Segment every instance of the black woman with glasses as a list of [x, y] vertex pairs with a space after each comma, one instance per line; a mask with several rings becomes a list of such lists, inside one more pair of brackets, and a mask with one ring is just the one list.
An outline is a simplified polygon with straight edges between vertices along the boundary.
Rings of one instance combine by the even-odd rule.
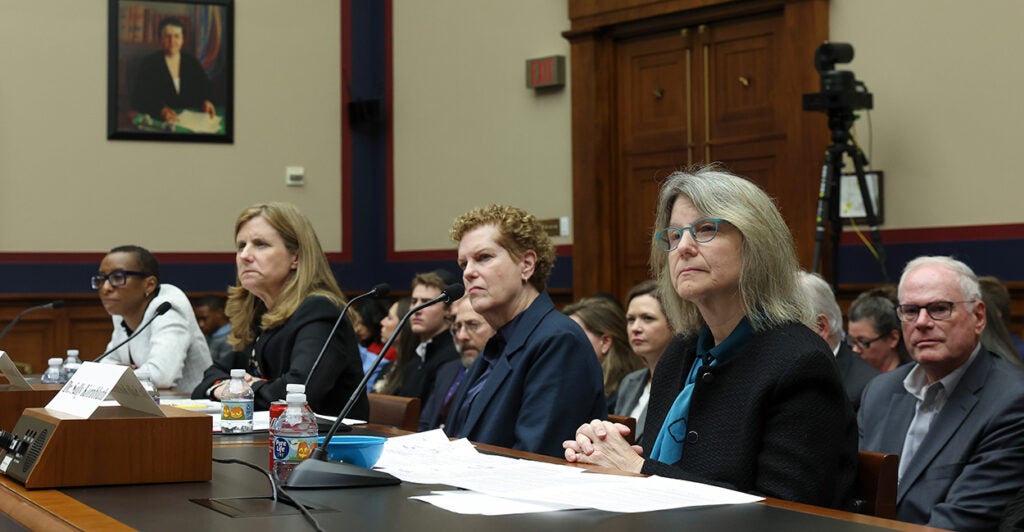
[[678, 336], [668, 345], [653, 373], [645, 430], [639, 445], [631, 447], [622, 437], [626, 427], [599, 420], [579, 427], [575, 439], [564, 442], [566, 460], [717, 485], [745, 492], [828, 507], [845, 507], [852, 494], [857, 458], [857, 427], [829, 346], [808, 327], [814, 318], [797, 282], [798, 266], [791, 234], [770, 197], [753, 183], [712, 166], [689, 173], [678, 172], [670, 175], [661, 189], [651, 254], [651, 268], [656, 276], [665, 310]]
[[[190, 393], [202, 378], [204, 372], [212, 363], [206, 341], [187, 296], [175, 286], [159, 282], [159, 261], [146, 249], [132, 244], [112, 248], [101, 262], [98, 273], [91, 278], [92, 288], [96, 290], [105, 309], [112, 317], [114, 329], [107, 351], [123, 342], [137, 330], [138, 335], [103, 359], [103, 363], [121, 364], [148, 371], [152, 382], [159, 388], [167, 388]], [[149, 326], [141, 330], [141, 326], [155, 316], [156, 310], [165, 302], [171, 303], [171, 309], [153, 320]]]

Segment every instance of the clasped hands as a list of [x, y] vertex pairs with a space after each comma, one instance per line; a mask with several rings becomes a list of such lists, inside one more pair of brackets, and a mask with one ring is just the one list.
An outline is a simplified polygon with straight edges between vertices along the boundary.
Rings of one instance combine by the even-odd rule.
[[626, 425], [595, 419], [589, 423], [580, 426], [577, 430], [575, 440], [564, 440], [565, 457], [568, 462], [591, 464], [619, 469], [623, 471], [639, 473], [644, 462], [642, 455], [643, 449], [637, 445], [631, 445], [623, 438], [631, 432]]

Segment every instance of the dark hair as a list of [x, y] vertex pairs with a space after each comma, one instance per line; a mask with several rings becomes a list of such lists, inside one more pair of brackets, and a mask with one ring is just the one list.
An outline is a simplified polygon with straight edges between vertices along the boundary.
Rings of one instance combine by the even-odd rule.
[[111, 249], [107, 254], [118, 253], [129, 253], [135, 255], [139, 270], [151, 276], [156, 277], [159, 285], [160, 277], [160, 272], [159, 263], [153, 254], [147, 249], [137, 245], [122, 245]]
[[[385, 372], [379, 379], [385, 380], [380, 393], [394, 396], [401, 387], [403, 380], [404, 369], [412, 357], [418, 356], [415, 352], [415, 348], [418, 343], [418, 337], [411, 332], [411, 324], [407, 321], [401, 329], [396, 330], [393, 334], [398, 336], [393, 343], [398, 354], [396, 360], [385, 368]], [[397, 306], [396, 310], [399, 320], [407, 314], [411, 307], [411, 297], [405, 297], [396, 301]]]
[[179, 19], [174, 17], [165, 17], [159, 22], [157, 34], [159, 36], [161, 36], [165, 27], [170, 26], [174, 26], [180, 28], [182, 31], [183, 36], [185, 31], [185, 26], [183, 22]]
[[848, 322], [854, 322], [865, 320], [871, 321], [877, 335], [885, 335], [894, 330], [898, 331], [900, 335], [900, 342], [896, 345], [900, 363], [908, 363], [911, 359], [902, 338], [902, 329], [900, 321], [895, 311], [896, 301], [890, 297], [891, 291], [883, 289], [874, 289], [862, 293], [851, 303], [848, 313]]
[[385, 302], [380, 299], [375, 298], [363, 299], [356, 309], [363, 325], [371, 334], [364, 344], [365, 345], [381, 342], [381, 320], [388, 315], [388, 307]]
[[194, 307], [207, 307], [213, 310], [224, 310], [227, 300], [225, 296], [210, 295], [201, 297], [195, 300]]

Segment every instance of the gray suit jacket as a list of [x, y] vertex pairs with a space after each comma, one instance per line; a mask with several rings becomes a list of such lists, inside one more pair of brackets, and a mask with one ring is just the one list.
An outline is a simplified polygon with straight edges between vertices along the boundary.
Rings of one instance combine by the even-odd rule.
[[[897, 493], [897, 519], [958, 531], [995, 529], [1009, 500], [1024, 486], [1024, 373], [982, 348], [939, 413], [904, 474]], [[916, 364], [908, 364], [873, 379], [866, 387], [858, 417], [860, 432], [860, 449], [900, 455], [917, 400], [904, 389], [903, 380]]]
[[[629, 416], [637, 404], [649, 379], [650, 373], [647, 367], [627, 374], [620, 382], [618, 390], [618, 397], [615, 409], [614, 414], [618, 415]], [[643, 432], [647, 410], [646, 405], [636, 421], [636, 426], [635, 441], [638, 443]]]

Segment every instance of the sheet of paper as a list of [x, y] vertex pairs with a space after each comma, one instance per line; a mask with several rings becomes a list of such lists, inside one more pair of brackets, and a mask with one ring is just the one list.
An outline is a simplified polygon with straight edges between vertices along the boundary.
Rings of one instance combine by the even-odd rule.
[[19, 390], [31, 390], [32, 388], [28, 382], [22, 375], [9, 356], [5, 351], [0, 350], [0, 372], [6, 377], [12, 388]]
[[48, 408], [80, 417], [89, 418], [105, 399], [112, 398], [121, 406], [156, 416], [165, 415], [144, 389], [129, 367], [111, 364], [103, 364], [85, 361], [69, 381], [47, 405]]
[[422, 501], [446, 510], [465, 515], [486, 515], [490, 516], [545, 512], [585, 508], [578, 506], [572, 506], [505, 499], [468, 491], [433, 491], [431, 495], [409, 497], [413, 499]]
[[219, 131], [223, 118], [219, 116], [211, 117], [206, 113], [189, 110], [184, 110], [178, 116], [178, 125], [197, 133], [216, 133]]
[[[481, 454], [465, 440], [449, 441], [441, 430], [390, 438], [376, 466], [408, 482], [446, 484], [491, 497], [474, 499], [475, 513], [504, 512], [504, 502], [495, 498], [568, 508], [594, 508], [614, 512], [642, 512], [685, 507], [760, 502], [760, 497], [697, 483], [664, 478], [598, 474], [569, 466]], [[453, 511], [465, 511], [461, 501], [443, 501], [427, 496], [426, 501]]]

